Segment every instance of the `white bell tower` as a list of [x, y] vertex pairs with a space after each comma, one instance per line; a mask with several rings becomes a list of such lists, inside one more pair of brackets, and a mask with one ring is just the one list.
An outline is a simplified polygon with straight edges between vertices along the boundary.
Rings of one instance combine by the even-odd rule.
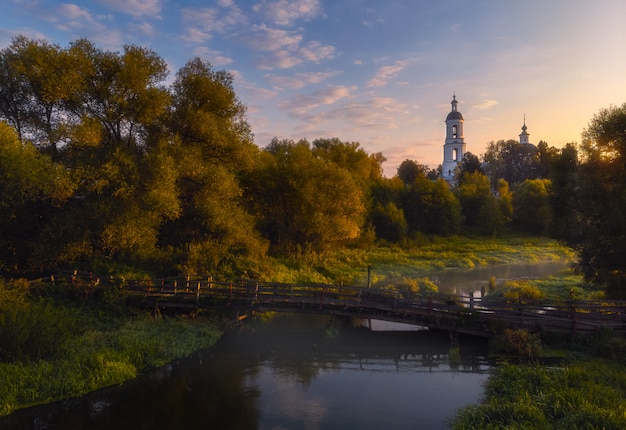
[[455, 94], [451, 103], [452, 107], [451, 111], [447, 116], [445, 121], [446, 125], [446, 137], [444, 147], [444, 157], [442, 167], [442, 178], [448, 181], [454, 181], [454, 171], [457, 165], [461, 160], [466, 151], [466, 145], [464, 141], [463, 128], [464, 118], [457, 108], [458, 103]]

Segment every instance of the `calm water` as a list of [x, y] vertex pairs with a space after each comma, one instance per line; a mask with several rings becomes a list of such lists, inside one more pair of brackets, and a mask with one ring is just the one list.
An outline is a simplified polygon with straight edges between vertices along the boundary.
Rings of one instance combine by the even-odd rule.
[[458, 408], [478, 401], [491, 366], [485, 358], [486, 345], [467, 338], [460, 338], [458, 352], [450, 355], [451, 341], [448, 333], [418, 332], [371, 332], [362, 328], [345, 328], [339, 337], [329, 339], [323, 332], [329, 318], [310, 316], [282, 316], [266, 328], [229, 334], [214, 348], [160, 369], [122, 386], [103, 390], [80, 399], [20, 411], [0, 421], [1, 429], [325, 429], [443, 429]]
[[[149, 373], [127, 384], [99, 391], [82, 398], [23, 410], [0, 420], [0, 429], [72, 430], [77, 429], [273, 429], [449, 429], [448, 421], [460, 407], [480, 401], [483, 384], [493, 366], [486, 358], [487, 344], [472, 338], [461, 338], [455, 345], [447, 333], [424, 331], [414, 327], [374, 321], [360, 323], [373, 329], [344, 328], [340, 336], [329, 339], [325, 333], [330, 318], [321, 316], [292, 315], [280, 317], [262, 329], [247, 329], [228, 334], [213, 348]], [[566, 263], [542, 263], [526, 265], [509, 265], [470, 270], [450, 270], [431, 275], [440, 291], [460, 294], [477, 293], [493, 275], [500, 280], [547, 276], [566, 268]], [[414, 331], [380, 331], [410, 329]]]
[[565, 261], [550, 262], [498, 265], [472, 269], [449, 269], [429, 275], [428, 278], [439, 286], [439, 291], [443, 293], [462, 294], [468, 295], [471, 292], [475, 293], [475, 297], [478, 297], [482, 287], [487, 287], [490, 277], [496, 277], [498, 282], [506, 280], [521, 279], [530, 279], [550, 276], [568, 268], [569, 263]]

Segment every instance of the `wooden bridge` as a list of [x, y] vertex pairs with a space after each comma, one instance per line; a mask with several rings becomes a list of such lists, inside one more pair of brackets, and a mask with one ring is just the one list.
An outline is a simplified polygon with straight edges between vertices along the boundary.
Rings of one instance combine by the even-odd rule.
[[492, 337], [507, 328], [524, 329], [535, 332], [590, 333], [605, 329], [620, 332], [626, 332], [626, 301], [580, 301], [513, 303], [506, 302], [489, 303], [471, 295], [466, 296], [427, 292], [421, 293], [375, 288], [322, 284], [291, 284], [263, 282], [247, 280], [231, 281], [214, 279], [209, 276], [190, 276], [183, 278], [166, 278], [158, 280], [137, 280], [103, 279], [92, 276], [80, 276], [76, 272], [72, 275], [51, 277], [50, 282], [74, 283], [89, 291], [116, 285], [125, 296], [143, 305], [161, 309], [174, 308], [191, 308], [232, 310], [242, 314], [267, 311], [297, 313], [313, 313], [396, 322], [486, 337]]

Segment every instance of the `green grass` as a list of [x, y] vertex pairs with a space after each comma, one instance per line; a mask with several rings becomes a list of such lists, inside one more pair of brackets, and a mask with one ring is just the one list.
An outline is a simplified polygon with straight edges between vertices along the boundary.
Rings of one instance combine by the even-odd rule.
[[605, 298], [605, 293], [599, 286], [586, 282], [581, 275], [576, 273], [570, 269], [566, 269], [555, 275], [541, 279], [537, 279], [506, 281], [496, 286], [494, 291], [490, 291], [482, 300], [483, 303], [495, 303], [505, 301], [517, 291], [526, 289], [536, 291], [541, 294], [536, 300], [551, 301], [584, 300], [601, 300]]
[[209, 347], [215, 343], [221, 334], [212, 324], [205, 321], [183, 321], [175, 319], [152, 319], [144, 318], [125, 322], [119, 329], [110, 331], [88, 330], [68, 343], [63, 352], [50, 359], [26, 362], [0, 363], [0, 415], [6, 415], [19, 408], [83, 395], [100, 388], [123, 383], [136, 377], [138, 373], [147, 368], [159, 367], [177, 358], [188, 356], [195, 351]]
[[367, 281], [367, 267], [371, 267], [371, 283], [377, 283], [389, 279], [403, 277], [422, 277], [426, 274], [449, 268], [472, 268], [498, 264], [523, 263], [570, 260], [573, 256], [572, 250], [551, 239], [536, 237], [519, 236], [488, 239], [476, 237], [433, 238], [411, 247], [377, 247], [369, 250], [357, 249], [345, 249], [328, 252], [322, 255], [315, 254], [301, 257], [297, 260], [283, 259], [272, 260], [272, 269], [266, 273], [263, 280], [278, 282], [323, 283], [337, 283], [341, 281], [348, 285], [364, 285]]
[[458, 412], [453, 425], [454, 429], [620, 429], [626, 428], [626, 374], [619, 363], [599, 360], [570, 363], [562, 367], [551, 367], [506, 365], [499, 367], [489, 379], [485, 388], [485, 400], [479, 405], [473, 405], [462, 409]]

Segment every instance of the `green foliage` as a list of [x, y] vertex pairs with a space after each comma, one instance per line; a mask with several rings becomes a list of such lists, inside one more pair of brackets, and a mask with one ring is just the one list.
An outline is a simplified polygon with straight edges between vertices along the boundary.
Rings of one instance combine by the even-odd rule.
[[535, 179], [533, 180], [525, 180], [518, 188], [513, 195], [512, 203], [513, 207], [513, 221], [521, 230], [537, 234], [547, 233], [552, 223], [552, 215], [549, 200], [550, 187], [551, 183], [549, 179]]
[[489, 379], [485, 388], [485, 399], [481, 404], [464, 408], [458, 412], [453, 425], [453, 429], [468, 429], [472, 428], [491, 429], [529, 428], [538, 429], [563, 429], [586, 428], [620, 429], [626, 427], [626, 381], [621, 366], [614, 362], [596, 361], [574, 363], [557, 368], [534, 366], [524, 366], [506, 365], [499, 367]]
[[36, 404], [80, 396], [100, 388], [125, 382], [136, 377], [139, 372], [150, 367], [159, 367], [176, 358], [182, 358], [200, 349], [208, 347], [215, 343], [220, 334], [211, 323], [202, 320], [193, 322], [169, 319], [158, 320], [143, 318], [127, 321], [120, 326], [116, 325], [109, 326], [106, 330], [88, 329], [81, 335], [73, 337], [54, 358], [29, 362], [7, 363], [0, 363], [0, 415], [5, 415], [19, 408]]
[[249, 189], [257, 204], [255, 211], [263, 216], [260, 221], [261, 229], [269, 239], [274, 250], [281, 255], [296, 254], [300, 250], [308, 250], [316, 252], [324, 251], [347, 240], [357, 238], [361, 231], [365, 212], [363, 191], [349, 171], [334, 163], [315, 157], [307, 141], [281, 141], [274, 139], [264, 152], [257, 169], [253, 174]]
[[543, 294], [539, 288], [528, 281], [514, 280], [516, 281], [506, 281], [501, 288], [504, 290], [504, 298], [508, 301], [516, 303], [527, 303], [539, 300], [543, 298]]
[[512, 354], [521, 359], [530, 361], [538, 359], [542, 352], [541, 340], [539, 334], [534, 334], [522, 329], [516, 330], [511, 330], [507, 329], [500, 335], [495, 338], [491, 341], [491, 348], [495, 353], [506, 354]]
[[67, 312], [55, 308], [50, 301], [29, 299], [28, 292], [23, 282], [16, 281], [8, 283], [0, 282], [0, 361], [35, 360], [51, 357], [59, 351], [64, 345], [78, 330], [77, 321]]
[[623, 133], [626, 128], [626, 103], [621, 106], [602, 109], [591, 121], [583, 134], [583, 142], [581, 149], [583, 160], [578, 170], [577, 190], [575, 227], [569, 236], [569, 242], [578, 252], [578, 266], [584, 274], [586, 279], [605, 286], [610, 296], [617, 298], [626, 298], [624, 286], [626, 279], [626, 225], [623, 221], [626, 215], [626, 137]]
[[485, 164], [485, 173], [493, 183], [497, 183], [499, 179], [503, 179], [511, 185], [520, 183], [527, 179], [537, 179], [543, 171], [541, 167], [541, 163], [537, 153], [537, 148], [532, 145], [519, 144], [516, 140], [501, 140], [497, 142], [490, 142], [483, 157]]
[[492, 193], [489, 178], [478, 171], [464, 174], [461, 182], [455, 191], [457, 197], [461, 206], [464, 222], [470, 229], [486, 235], [494, 235], [502, 231], [505, 221], [504, 215], [501, 211], [502, 206]]
[[411, 233], [421, 233], [445, 236], [456, 234], [459, 230], [461, 219], [461, 208], [458, 201], [450, 190], [446, 182], [441, 179], [434, 182], [421, 175], [401, 194], [401, 204]]
[[398, 208], [394, 203], [390, 202], [383, 206], [379, 204], [374, 207], [371, 214], [372, 222], [376, 232], [376, 236], [380, 239], [395, 243], [401, 242], [407, 237], [408, 229], [408, 225], [405, 218], [403, 210]]

